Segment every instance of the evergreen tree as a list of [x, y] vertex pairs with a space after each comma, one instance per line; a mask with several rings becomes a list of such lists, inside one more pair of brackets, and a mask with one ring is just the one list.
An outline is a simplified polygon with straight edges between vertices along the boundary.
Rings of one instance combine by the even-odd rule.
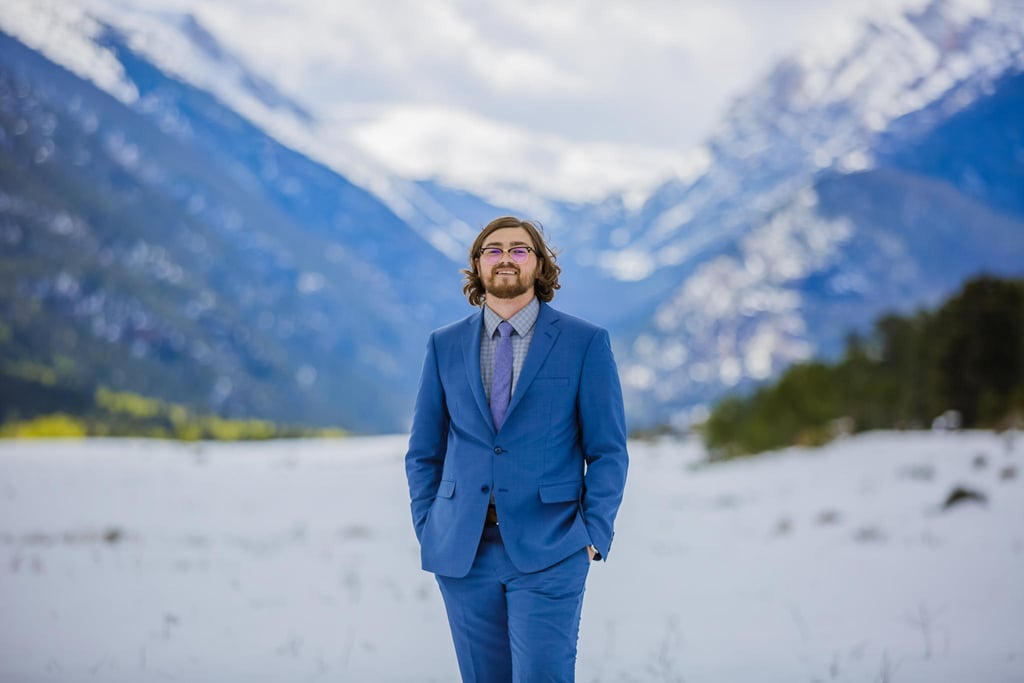
[[932, 346], [934, 359], [930, 369], [931, 399], [930, 408], [935, 415], [949, 408], [959, 411], [965, 427], [992, 425], [1004, 417], [1010, 406], [1010, 398], [1024, 382], [1024, 288], [1023, 284], [982, 276], [968, 283], [962, 291], [940, 308], [929, 331], [928, 341]]
[[750, 453], [796, 444], [820, 444], [849, 427], [855, 430], [923, 427], [948, 410], [958, 410], [964, 427], [995, 427], [1024, 415], [1024, 281], [1013, 281], [984, 276], [967, 282], [961, 291], [933, 313], [920, 312], [912, 316], [885, 315], [878, 320], [868, 341], [851, 334], [841, 362], [831, 365], [812, 361], [791, 366], [774, 384], [762, 386], [748, 397], [728, 397], [716, 406], [703, 428], [707, 445], [718, 457]]

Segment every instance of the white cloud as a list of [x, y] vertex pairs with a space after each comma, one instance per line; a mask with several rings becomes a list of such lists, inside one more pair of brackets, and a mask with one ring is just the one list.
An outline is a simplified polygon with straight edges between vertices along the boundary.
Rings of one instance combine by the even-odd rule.
[[402, 105], [389, 108], [372, 119], [354, 127], [352, 142], [387, 167], [412, 178], [435, 178], [447, 184], [464, 187], [491, 197], [502, 190], [521, 188], [544, 197], [558, 197], [581, 201], [597, 199], [617, 191], [625, 191], [628, 200], [640, 200], [664, 178], [702, 170], [700, 166], [688, 166], [689, 158], [673, 151], [610, 143], [571, 143], [559, 137], [484, 118], [466, 110], [424, 105]]
[[556, 3], [528, 0], [514, 3], [455, 0], [348, 0], [336, 3], [307, 0], [253, 2], [242, 0], [201, 3], [196, 0], [85, 0], [118, 5], [126, 12], [144, 7], [191, 11], [226, 45], [260, 73], [314, 111], [362, 103], [416, 103], [468, 109], [486, 117], [575, 141], [601, 141], [685, 149], [698, 144], [711, 128], [726, 99], [761, 74], [781, 52], [816, 34], [827, 20], [867, 5], [871, 0], [796, 1], [752, 4], [749, 0], [674, 2], [647, 0], [625, 3], [573, 0]]
[[[493, 2], [464, 0], [218, 0], [77, 0], [66, 5], [92, 7], [114, 24], [138, 28], [171, 19], [173, 13], [191, 13], [249, 70], [266, 79], [333, 127], [328, 138], [338, 144], [354, 144], [390, 168], [415, 177], [434, 177], [471, 189], [543, 188], [546, 195], [585, 200], [610, 191], [623, 191], [635, 200], [664, 178], [689, 172], [695, 155], [731, 96], [763, 74], [777, 57], [822, 31], [831, 21], [874, 5], [896, 6], [922, 0], [702, 0], [638, 0], [628, 3], [593, 0]], [[166, 32], [156, 33], [163, 65], [180, 58], [180, 46]], [[221, 74], [204, 72], [194, 63], [182, 67], [200, 87], [216, 88]], [[249, 96], [234, 86], [225, 86], [235, 107]], [[341, 149], [321, 152], [320, 157], [345, 157]], [[262, 112], [252, 118], [263, 123], [277, 114]], [[107, 67], [107, 80], [120, 77]]]

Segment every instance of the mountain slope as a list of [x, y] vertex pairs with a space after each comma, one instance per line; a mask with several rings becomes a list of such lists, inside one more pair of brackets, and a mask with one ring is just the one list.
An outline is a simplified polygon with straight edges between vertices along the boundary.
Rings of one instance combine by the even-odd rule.
[[644, 329], [625, 345], [626, 375], [635, 413], [664, 416], [673, 404], [682, 423], [704, 414], [687, 412], [728, 389], [772, 376], [792, 361], [835, 353], [847, 332], [864, 329], [873, 317], [890, 308], [902, 310], [934, 302], [953, 291], [965, 276], [984, 270], [1013, 275], [1024, 271], [1024, 231], [1015, 208], [1022, 200], [1019, 108], [1024, 39], [1020, 2], [992, 2], [988, 13], [966, 12], [964, 3], [937, 0], [888, 24], [867, 24], [845, 50], [828, 58], [805, 56], [786, 61], [773, 70], [763, 85], [736, 102], [710, 146], [714, 160], [708, 173], [689, 186], [667, 185], [648, 202], [625, 249], [648, 255], [649, 271], [673, 270], [681, 284], [661, 293]]
[[[3, 260], [3, 311], [13, 335], [4, 342], [4, 360], [61, 366], [62, 381], [89, 384], [100, 382], [193, 404], [200, 399], [224, 413], [373, 430], [401, 429], [414, 381], [406, 369], [418, 363], [425, 334], [440, 316], [435, 307], [454, 306], [448, 261], [365, 190], [281, 145], [204, 93], [168, 77], [132, 53], [114, 31], [107, 31], [100, 42], [117, 55], [140, 95], [131, 108], [0, 33], [4, 145], [0, 153], [6, 244]], [[410, 303], [404, 295], [417, 288], [426, 296]]]

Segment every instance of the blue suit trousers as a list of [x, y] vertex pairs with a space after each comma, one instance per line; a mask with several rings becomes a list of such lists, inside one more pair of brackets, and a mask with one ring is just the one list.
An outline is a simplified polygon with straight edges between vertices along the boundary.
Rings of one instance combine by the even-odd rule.
[[506, 552], [498, 526], [486, 526], [472, 566], [467, 576], [456, 578], [436, 575], [446, 607], [463, 683], [570, 683], [574, 681], [577, 643], [585, 583], [591, 561], [585, 547], [554, 565], [536, 572], [525, 573], [516, 569]]

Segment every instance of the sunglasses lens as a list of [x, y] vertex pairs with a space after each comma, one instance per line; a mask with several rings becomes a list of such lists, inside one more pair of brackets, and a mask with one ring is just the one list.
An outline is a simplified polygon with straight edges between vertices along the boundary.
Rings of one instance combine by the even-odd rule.
[[[501, 261], [506, 251], [499, 248], [485, 248], [480, 251], [482, 261], [487, 265], [494, 265]], [[530, 252], [529, 248], [521, 247], [516, 247], [507, 251], [511, 259], [515, 262], [521, 264], [526, 262]]]

